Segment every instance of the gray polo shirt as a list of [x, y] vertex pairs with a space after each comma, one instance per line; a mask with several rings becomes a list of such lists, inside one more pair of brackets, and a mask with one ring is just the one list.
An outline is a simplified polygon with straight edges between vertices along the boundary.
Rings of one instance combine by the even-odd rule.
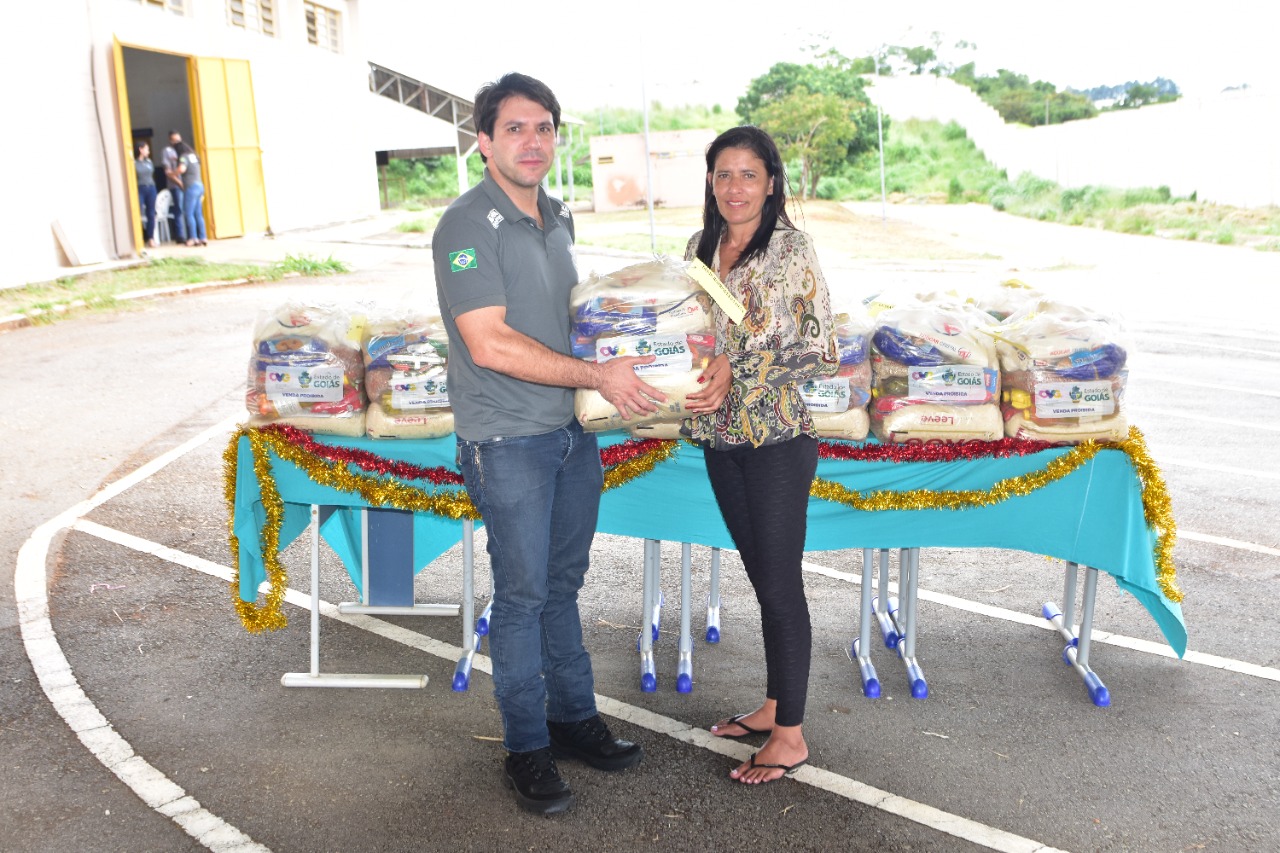
[[441, 217], [431, 241], [439, 306], [449, 339], [448, 386], [456, 433], [461, 439], [477, 441], [503, 436], [537, 435], [561, 428], [573, 418], [573, 390], [522, 381], [476, 365], [457, 331], [455, 317], [478, 308], [506, 306], [506, 324], [561, 354], [571, 354], [570, 292], [577, 283], [573, 218], [566, 205], [539, 189], [538, 202], [544, 224], [540, 230], [535, 219], [520, 212], [486, 169], [483, 181], [455, 200]]

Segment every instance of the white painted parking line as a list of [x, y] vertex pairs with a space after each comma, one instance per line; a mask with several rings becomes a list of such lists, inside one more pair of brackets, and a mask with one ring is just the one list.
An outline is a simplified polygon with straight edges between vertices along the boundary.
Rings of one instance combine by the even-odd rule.
[[[15, 580], [22, 634], [38, 677], [51, 702], [96, 758], [120, 778], [148, 805], [170, 818], [209, 849], [225, 853], [268, 850], [207, 810], [142, 758], [114, 730], [80, 688], [57, 642], [48, 613], [46, 562], [53, 535], [68, 527], [228, 582], [233, 572], [227, 567], [84, 519], [83, 515], [211, 439], [231, 432], [240, 418], [232, 416], [40, 526], [20, 550]], [[796, 775], [795, 780], [994, 850], [1022, 853], [1053, 853], [1054, 847], [910, 800], [817, 767], [807, 766]], [[684, 742], [740, 760], [746, 760], [751, 749], [744, 744], [731, 743], [685, 723], [608, 697], [596, 696], [602, 712]], [[463, 649], [370, 616], [340, 613], [332, 603], [321, 602], [321, 615], [456, 663]], [[1038, 617], [920, 589], [919, 596], [926, 601], [1050, 631], [1048, 623]], [[1280, 682], [1280, 670], [1189, 651], [1185, 661]], [[1161, 644], [1095, 630], [1093, 640], [1171, 658], [1174, 653]], [[806, 561], [805, 570], [857, 585], [861, 577]], [[305, 610], [309, 605], [309, 596], [288, 589], [284, 600]], [[492, 673], [488, 656], [475, 655], [473, 670]]]
[[1208, 389], [1238, 395], [1245, 399], [1261, 396], [1280, 398], [1280, 391], [1247, 388], [1238, 386], [1229, 386], [1207, 381], [1199, 382], [1191, 380], [1184, 376], [1166, 375], [1130, 370], [1129, 379], [1140, 378], [1144, 383], [1151, 382], [1160, 382], [1172, 384], [1182, 387], [1192, 387]]
[[1207, 534], [1178, 530], [1179, 539], [1185, 539], [1223, 546], [1273, 556], [1280, 556], [1280, 549], [1270, 547], [1248, 542]]
[[72, 526], [86, 513], [216, 436], [226, 436], [238, 420], [234, 418], [219, 423], [38, 527], [19, 550], [14, 577], [20, 631], [31, 665], [50, 703], [95, 758], [129, 787], [145, 804], [170, 819], [203, 846], [217, 853], [269, 853], [268, 849], [205, 808], [134, 751], [103, 716], [81, 688], [57, 640], [49, 615], [46, 567], [52, 540], [60, 531]]
[[[792, 778], [796, 781], [897, 816], [989, 849], [1009, 853], [1054, 853], [1055, 849], [1031, 839], [974, 821], [813, 766], [805, 766]], [[686, 723], [597, 693], [596, 698], [600, 712], [677, 740], [742, 761], [747, 761], [753, 750], [749, 745], [730, 742]], [[204, 573], [223, 581], [231, 581], [232, 571], [228, 568], [124, 532], [82, 519], [72, 525], [77, 530], [154, 557]], [[408, 629], [392, 625], [374, 617], [340, 613], [334, 603], [321, 601], [321, 614], [342, 623], [373, 632], [385, 638], [456, 663], [463, 649]], [[291, 589], [285, 595], [286, 602], [305, 609], [309, 607], [310, 596]], [[477, 653], [473, 660], [473, 671], [492, 672], [490, 658]]]
[[[945, 594], [919, 589], [916, 596], [920, 599], [952, 608], [1049, 631], [1057, 631], [1048, 621], [1039, 616], [972, 601]], [[1189, 650], [1183, 657], [1183, 662], [1239, 673], [1280, 683], [1280, 669]], [[1176, 660], [1175, 652], [1166, 644], [1109, 632], [1095, 627], [1091, 634], [1091, 641]], [[802, 564], [806, 571], [857, 585], [861, 583], [861, 576], [806, 561]], [[897, 584], [890, 582], [889, 592], [897, 592]]]
[[1128, 414], [1152, 415], [1224, 426], [1280, 432], [1280, 424], [1267, 424], [1197, 415], [1178, 410], [1140, 406], [1126, 405], [1126, 410]]
[[1188, 459], [1183, 459], [1161, 455], [1160, 464], [1164, 467], [1176, 466], [1227, 474], [1233, 477], [1242, 478], [1257, 478], [1271, 480], [1280, 480], [1280, 473], [1275, 473], [1235, 467], [1210, 464]]

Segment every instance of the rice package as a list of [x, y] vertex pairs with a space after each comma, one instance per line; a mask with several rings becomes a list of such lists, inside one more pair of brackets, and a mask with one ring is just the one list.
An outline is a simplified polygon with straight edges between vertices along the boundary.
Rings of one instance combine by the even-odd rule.
[[632, 265], [606, 275], [592, 274], [571, 292], [570, 305], [574, 333], [573, 352], [577, 358], [599, 362], [622, 356], [656, 356], [652, 363], [636, 366], [636, 374], [668, 397], [654, 413], [632, 414], [627, 421], [598, 391], [583, 389], [575, 391], [575, 415], [587, 431], [602, 431], [658, 422], [677, 423], [690, 415], [684, 403], [688, 395], [700, 389], [697, 379], [715, 355], [716, 339], [710, 313], [711, 299], [689, 273], [691, 263], [663, 256], [651, 261]]
[[365, 314], [347, 308], [291, 302], [261, 313], [254, 328], [253, 353], [249, 361], [246, 406], [252, 417], [249, 424], [286, 423], [318, 434], [359, 435], [364, 433], [365, 396], [363, 392], [364, 366], [360, 346]]
[[871, 369], [870, 346], [873, 323], [868, 313], [860, 306], [849, 306], [835, 315], [834, 323], [839, 359], [839, 367], [835, 376], [807, 381], [798, 389], [812, 416], [819, 437], [858, 440], [865, 439], [869, 430], [868, 404], [871, 397]]
[[1000, 371], [993, 339], [986, 331], [993, 319], [972, 305], [956, 301], [916, 302], [906, 301], [877, 313], [871, 341], [872, 376], [871, 429], [879, 440], [893, 443], [991, 441], [1004, 436], [1000, 408]]
[[1004, 432], [1006, 436], [1070, 444], [1086, 441], [1122, 441], [1129, 435], [1123, 404], [1127, 376], [1128, 340], [1120, 320], [1080, 306], [1042, 300], [1011, 316], [994, 331], [1002, 371]]
[[377, 318], [367, 326], [362, 342], [362, 350], [366, 373], [365, 386], [369, 402], [366, 430], [371, 438], [435, 438], [453, 432], [453, 413], [449, 403], [447, 384], [448, 340], [444, 325], [438, 316], [401, 315]]

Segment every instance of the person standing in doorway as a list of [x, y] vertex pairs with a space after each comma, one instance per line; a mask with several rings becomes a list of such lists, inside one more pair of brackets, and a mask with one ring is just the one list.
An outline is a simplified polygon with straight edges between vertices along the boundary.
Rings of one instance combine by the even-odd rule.
[[575, 797], [557, 769], [556, 756], [574, 758], [602, 770], [623, 770], [642, 760], [642, 746], [614, 737], [596, 709], [591, 661], [583, 643], [577, 596], [586, 576], [604, 479], [596, 436], [585, 432], [574, 415], [573, 388], [596, 389], [623, 414], [652, 412], [666, 396], [639, 379], [633, 368], [654, 357], [621, 357], [599, 364], [572, 357], [569, 299], [577, 278], [572, 213], [562, 201], [548, 197], [540, 185], [553, 163], [561, 112], [557, 98], [543, 82], [512, 72], [480, 89], [473, 104], [479, 149], [486, 168], [482, 182], [457, 198], [441, 217], [432, 240], [437, 296], [449, 339], [448, 382], [457, 436], [458, 462], [469, 496], [483, 517], [494, 582], [489, 638], [495, 695], [504, 726], [505, 779], [523, 809], [544, 815], [569, 809]]
[[162, 151], [162, 165], [166, 180], [166, 184], [171, 196], [171, 204], [170, 208], [174, 221], [173, 233], [177, 235], [178, 242], [185, 242], [187, 238], [186, 226], [183, 213], [184, 207], [184, 184], [178, 168], [178, 154], [176, 146], [183, 142], [180, 133], [172, 129], [169, 133], [170, 144]]
[[183, 214], [185, 222], [186, 239], [185, 244], [190, 247], [207, 245], [205, 224], [203, 215], [202, 204], [204, 193], [200, 161], [194, 150], [185, 142], [179, 141], [175, 147], [178, 154], [178, 172], [184, 185], [183, 196]]
[[135, 170], [140, 206], [143, 218], [144, 243], [148, 246], [153, 247], [159, 245], [154, 236], [156, 227], [156, 204], [157, 190], [154, 176], [155, 166], [150, 157], [149, 143], [143, 142], [135, 145]]

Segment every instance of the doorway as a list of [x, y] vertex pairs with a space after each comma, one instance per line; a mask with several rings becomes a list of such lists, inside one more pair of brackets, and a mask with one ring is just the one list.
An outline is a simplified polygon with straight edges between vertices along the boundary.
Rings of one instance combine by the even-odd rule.
[[[166, 182], [162, 164], [162, 152], [169, 143], [169, 132], [175, 129], [193, 148], [195, 139], [192, 116], [191, 90], [187, 57], [123, 46], [122, 51], [130, 136], [132, 144], [149, 143], [158, 191], [164, 191]], [[157, 236], [166, 232], [174, 241], [185, 231], [176, 222], [178, 211], [174, 206], [166, 229], [157, 224]], [[143, 245], [140, 222], [136, 227], [135, 240], [139, 246]]]
[[[171, 130], [177, 130], [194, 149], [201, 161], [205, 191], [203, 210], [209, 239], [222, 239], [257, 232], [269, 232], [261, 153], [251, 72], [248, 61], [210, 57], [191, 57], [123, 45], [116, 41], [115, 48], [118, 104], [122, 135], [132, 162], [134, 143], [149, 141], [154, 162], [158, 162]], [[135, 247], [144, 246], [135, 173], [131, 161], [127, 170]]]

